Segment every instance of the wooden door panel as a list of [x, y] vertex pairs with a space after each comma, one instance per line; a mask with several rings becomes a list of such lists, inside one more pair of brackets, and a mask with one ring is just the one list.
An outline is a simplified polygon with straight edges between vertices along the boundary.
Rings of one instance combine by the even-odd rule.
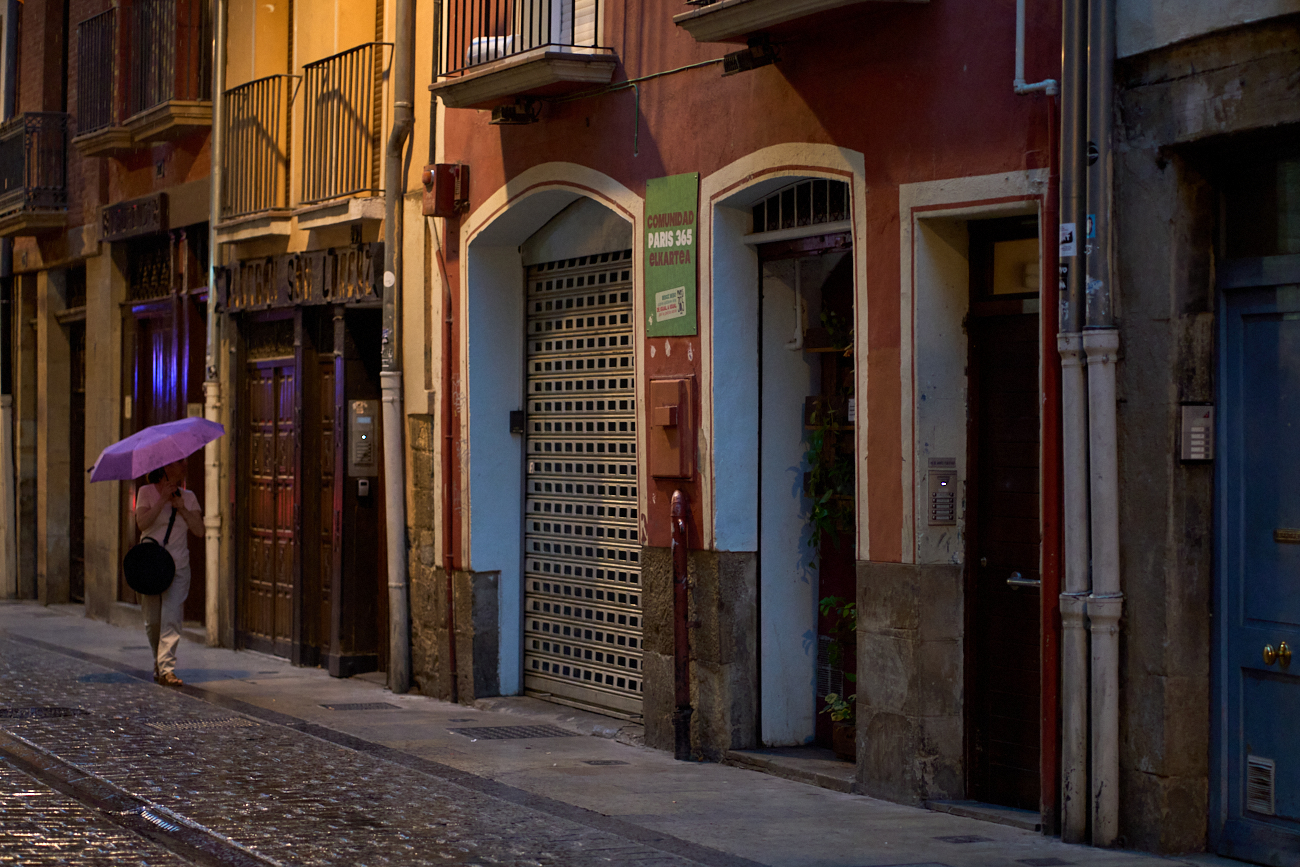
[[253, 646], [283, 655], [287, 654], [292, 633], [292, 607], [294, 551], [294, 456], [293, 393], [295, 381], [292, 364], [255, 362], [247, 366], [246, 403], [248, 410], [244, 487], [247, 493], [247, 514], [245, 518], [245, 560], [240, 627]]
[[[1295, 735], [1295, 721], [1300, 712], [1300, 598], [1300, 545], [1293, 541], [1300, 532], [1300, 462], [1295, 457], [1295, 432], [1300, 429], [1300, 286], [1278, 286], [1231, 294], [1225, 301], [1222, 319], [1222, 437], [1218, 456], [1221, 559], [1218, 570], [1220, 610], [1216, 693], [1225, 711], [1218, 740], [1220, 778], [1215, 787], [1222, 793], [1221, 824], [1213, 829], [1219, 853], [1263, 864], [1291, 864], [1300, 848], [1300, 742]], [[1292, 655], [1280, 651], [1284, 643]]]
[[318, 365], [319, 375], [318, 423], [320, 434], [320, 442], [316, 475], [319, 479], [319, 522], [317, 528], [317, 544], [319, 551], [317, 574], [318, 635], [322, 653], [328, 652], [331, 632], [331, 605], [334, 563], [335, 505], [335, 446], [336, 385], [335, 358], [331, 354], [323, 356]]
[[970, 323], [970, 371], [973, 395], [971, 434], [972, 494], [968, 522], [970, 534], [972, 695], [968, 704], [971, 760], [970, 793], [975, 799], [1031, 810], [1039, 809], [1040, 703], [1040, 600], [1038, 589], [1007, 585], [1008, 578], [1032, 581], [1040, 577], [1040, 399], [1038, 389], [1038, 317], [1034, 315], [973, 317]]

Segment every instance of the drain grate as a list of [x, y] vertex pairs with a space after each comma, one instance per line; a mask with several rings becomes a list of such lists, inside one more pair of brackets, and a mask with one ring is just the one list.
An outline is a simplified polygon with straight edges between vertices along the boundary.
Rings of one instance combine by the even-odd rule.
[[258, 726], [259, 722], [239, 717], [174, 721], [146, 721], [145, 724], [160, 731], [183, 731]]
[[951, 836], [939, 836], [932, 839], [953, 844], [964, 844], [984, 842], [992, 842], [992, 838], [976, 835], [953, 835]]
[[140, 679], [136, 678], [124, 673], [116, 672], [108, 672], [106, 673], [94, 673], [83, 675], [78, 678], [78, 682], [82, 683], [99, 684], [128, 684], [143, 683]]
[[608, 766], [627, 765], [627, 762], [616, 760], [584, 760], [584, 763], [593, 766]]
[[401, 709], [400, 706], [382, 702], [372, 702], [368, 703], [320, 704], [320, 706], [327, 709], [338, 711], [354, 711], [387, 710]]
[[87, 715], [88, 711], [78, 708], [70, 708], [51, 706], [41, 707], [16, 707], [0, 708], [0, 719], [41, 719], [60, 718]]
[[530, 726], [463, 727], [447, 729], [449, 732], [470, 738], [486, 740], [567, 737], [576, 737], [581, 735], [550, 725], [536, 725]]
[[466, 723], [477, 722], [477, 718], [451, 718], [447, 721], [455, 723]]
[[1027, 867], [1067, 867], [1076, 863], [1053, 857], [1038, 858], [1021, 859], [1016, 863], [1027, 865]]

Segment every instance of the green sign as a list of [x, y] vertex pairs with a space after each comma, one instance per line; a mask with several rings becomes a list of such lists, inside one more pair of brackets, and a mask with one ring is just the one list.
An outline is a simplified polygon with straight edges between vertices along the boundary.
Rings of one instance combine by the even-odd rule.
[[648, 180], [645, 203], [645, 285], [647, 317], [647, 336], [687, 336], [697, 334], [696, 294], [697, 290], [697, 214], [699, 179], [697, 172]]

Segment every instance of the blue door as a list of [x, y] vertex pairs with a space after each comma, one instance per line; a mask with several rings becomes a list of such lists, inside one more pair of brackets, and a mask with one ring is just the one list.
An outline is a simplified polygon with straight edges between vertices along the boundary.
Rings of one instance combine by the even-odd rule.
[[1216, 848], [1222, 854], [1261, 864], [1293, 867], [1300, 862], [1300, 654], [1300, 520], [1300, 285], [1248, 286], [1266, 281], [1262, 273], [1254, 280], [1235, 281], [1241, 288], [1223, 293], [1220, 308], [1220, 401], [1217, 489], [1218, 544], [1215, 625], [1215, 742], [1210, 825]]

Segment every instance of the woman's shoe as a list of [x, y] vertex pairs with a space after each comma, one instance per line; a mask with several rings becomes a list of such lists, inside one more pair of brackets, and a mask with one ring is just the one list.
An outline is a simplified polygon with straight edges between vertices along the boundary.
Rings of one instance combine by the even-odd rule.
[[156, 682], [160, 685], [171, 687], [179, 687], [184, 685], [183, 681], [172, 672], [159, 672], [156, 678]]

